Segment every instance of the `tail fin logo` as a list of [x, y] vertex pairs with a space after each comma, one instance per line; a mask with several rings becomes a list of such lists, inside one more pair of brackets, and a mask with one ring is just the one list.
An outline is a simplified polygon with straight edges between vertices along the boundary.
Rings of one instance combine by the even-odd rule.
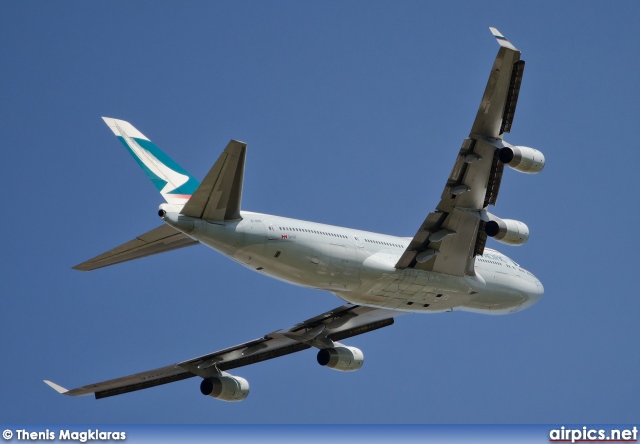
[[186, 183], [189, 179], [188, 175], [181, 174], [173, 170], [159, 160], [148, 150], [140, 146], [136, 140], [126, 134], [116, 122], [116, 127], [120, 133], [122, 138], [133, 153], [148, 169], [152, 173], [159, 179], [163, 180], [167, 184], [159, 191], [164, 195], [174, 191]]
[[184, 204], [191, 196], [199, 186], [199, 182], [162, 151], [138, 130], [126, 121], [103, 117], [103, 119], [145, 172], [167, 202], [171, 204]]

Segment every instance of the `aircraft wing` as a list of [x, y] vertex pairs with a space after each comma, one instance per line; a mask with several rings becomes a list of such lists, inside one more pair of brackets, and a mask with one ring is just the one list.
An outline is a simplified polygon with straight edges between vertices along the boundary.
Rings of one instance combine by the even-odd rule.
[[198, 244], [198, 242], [168, 225], [163, 225], [141, 235], [126, 243], [95, 257], [73, 267], [74, 269], [82, 271], [89, 271], [108, 266], [152, 255], [185, 247]]
[[293, 353], [313, 347], [322, 348], [329, 347], [334, 342], [394, 324], [394, 317], [404, 313], [394, 311], [347, 304], [300, 323], [290, 328], [276, 331], [254, 340], [175, 364], [136, 374], [68, 390], [50, 381], [43, 381], [60, 393], [71, 396], [83, 396], [93, 394], [98, 399], [126, 393], [178, 381], [196, 376], [207, 378], [214, 376], [220, 372], [260, 362]]
[[456, 276], [474, 275], [474, 256], [483, 252], [487, 236], [484, 230], [484, 223], [490, 220], [485, 210], [490, 204], [495, 206], [504, 166], [498, 159], [498, 149], [503, 147], [502, 135], [511, 129], [524, 68], [524, 61], [520, 60], [520, 53], [496, 28], [490, 28], [500, 45], [475, 119], [469, 137], [464, 140], [435, 211], [427, 216], [398, 262], [396, 268], [414, 268], [433, 271]]

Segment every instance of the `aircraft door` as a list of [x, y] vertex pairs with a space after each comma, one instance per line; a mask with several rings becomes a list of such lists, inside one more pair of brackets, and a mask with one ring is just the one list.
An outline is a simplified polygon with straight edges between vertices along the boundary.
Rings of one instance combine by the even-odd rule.
[[350, 235], [353, 237], [355, 244], [356, 247], [359, 248], [364, 248], [364, 246], [363, 241], [361, 237], [353, 234]]
[[360, 269], [355, 249], [352, 245], [330, 244], [330, 251], [329, 273], [331, 281], [331, 286], [337, 290], [351, 290], [357, 288], [360, 284]]
[[272, 221], [268, 220], [266, 221], [265, 221], [267, 237], [268, 240], [276, 240], [280, 239], [280, 235], [279, 230]]

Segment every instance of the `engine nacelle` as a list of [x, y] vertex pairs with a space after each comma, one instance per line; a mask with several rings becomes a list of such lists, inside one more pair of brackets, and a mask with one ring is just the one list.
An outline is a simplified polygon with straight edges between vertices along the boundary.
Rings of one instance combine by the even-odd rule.
[[336, 346], [338, 347], [321, 349], [318, 353], [317, 360], [320, 365], [329, 367], [329, 368], [341, 371], [354, 371], [358, 370], [362, 367], [364, 359], [363, 352], [358, 348], [347, 346]]
[[518, 146], [502, 147], [499, 152], [499, 160], [511, 168], [523, 173], [532, 174], [539, 173], [544, 168], [545, 162], [544, 155], [539, 151], [530, 147]]
[[520, 221], [507, 219], [501, 219], [493, 217], [495, 218], [485, 224], [485, 231], [487, 235], [504, 244], [519, 246], [524, 244], [529, 239], [529, 230], [527, 225]]
[[227, 375], [204, 379], [201, 383], [200, 388], [202, 395], [210, 396], [220, 400], [232, 402], [245, 400], [249, 393], [249, 384], [247, 380], [240, 377]]

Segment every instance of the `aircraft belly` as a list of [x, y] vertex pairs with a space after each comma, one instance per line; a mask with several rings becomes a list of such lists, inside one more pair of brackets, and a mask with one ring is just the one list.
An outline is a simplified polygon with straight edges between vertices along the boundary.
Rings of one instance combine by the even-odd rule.
[[267, 242], [263, 260], [264, 266], [263, 272], [273, 277], [295, 284], [307, 287], [315, 288], [328, 289], [327, 284], [323, 278], [323, 273], [318, 271], [328, 267], [329, 257], [322, 254], [311, 254], [305, 246], [299, 242], [273, 240]]
[[283, 240], [267, 241], [265, 257], [265, 272], [275, 277], [300, 285], [332, 291], [340, 291], [356, 289], [360, 286], [359, 267], [355, 259], [355, 252], [347, 246], [299, 241]]
[[[450, 311], [464, 304], [470, 297], [470, 290], [462, 278], [426, 271], [414, 269], [393, 270], [389, 269], [382, 273], [374, 268], [367, 268], [363, 273], [362, 285], [359, 291], [351, 293], [341, 293], [340, 296], [352, 303], [413, 312], [435, 312]], [[379, 258], [372, 258], [365, 261], [365, 265], [380, 267]]]
[[356, 290], [360, 285], [359, 273], [360, 269], [353, 246], [312, 242], [302, 236], [285, 238], [272, 235], [263, 223], [262, 215], [254, 214], [240, 222], [224, 225], [211, 223], [204, 221], [196, 221], [196, 226], [191, 235], [208, 246], [232, 258], [246, 267], [286, 282], [302, 286], [333, 291]]
[[293, 238], [280, 238], [269, 234], [258, 214], [256, 221], [248, 218], [236, 223], [223, 225], [200, 220], [196, 220], [190, 235], [210, 247], [230, 257], [251, 269], [283, 281], [301, 286], [331, 291], [350, 303], [411, 312], [438, 312], [458, 310], [492, 314], [506, 314], [526, 308], [537, 301], [540, 290], [533, 279], [529, 279], [524, 275], [505, 273], [486, 266], [477, 266], [478, 277], [459, 277], [435, 272], [409, 268], [400, 270], [394, 268], [399, 256], [387, 250], [372, 253], [347, 244], [316, 242], [301, 235]]
[[506, 314], [523, 309], [533, 304], [537, 299], [528, 295], [538, 290], [533, 290], [535, 284], [516, 276], [499, 276], [483, 271], [481, 279], [470, 277], [458, 277], [435, 272], [412, 269], [396, 270], [387, 265], [393, 261], [383, 255], [377, 254], [371, 256], [364, 261], [361, 275], [362, 285], [357, 291], [336, 293], [343, 299], [354, 304], [412, 312], [434, 313], [458, 310], [489, 314]]

